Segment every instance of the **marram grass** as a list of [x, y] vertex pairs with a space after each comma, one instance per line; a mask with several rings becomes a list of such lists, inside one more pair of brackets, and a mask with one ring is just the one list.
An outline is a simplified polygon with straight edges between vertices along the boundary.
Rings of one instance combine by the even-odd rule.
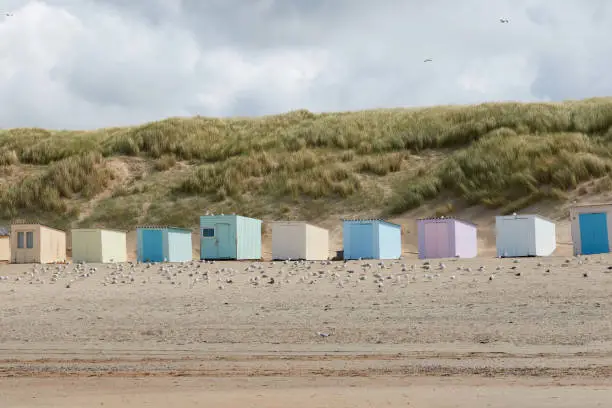
[[[483, 205], [503, 211], [514, 211], [543, 199], [560, 199], [584, 182], [609, 175], [612, 165], [612, 97], [560, 103], [494, 103], [477, 105], [317, 114], [306, 111], [254, 118], [172, 118], [139, 126], [88, 131], [53, 131], [38, 129], [13, 129], [0, 131], [0, 165], [12, 176], [0, 181], [0, 216], [6, 220], [28, 214], [42, 221], [76, 218], [89, 201], [95, 200], [92, 212], [82, 215], [82, 224], [129, 227], [142, 222], [159, 222], [190, 226], [197, 222], [197, 215], [207, 209], [264, 217], [312, 218], [355, 212], [382, 215], [400, 214], [441, 196], [451, 196], [472, 205]], [[117, 174], [114, 164], [119, 160], [130, 168], [129, 174]]]

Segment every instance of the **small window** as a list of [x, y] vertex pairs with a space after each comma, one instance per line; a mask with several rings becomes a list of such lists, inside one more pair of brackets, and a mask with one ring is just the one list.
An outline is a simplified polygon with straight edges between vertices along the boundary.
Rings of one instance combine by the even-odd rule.
[[30, 231], [26, 233], [26, 248], [30, 249], [33, 248], [33, 233], [34, 232]]
[[202, 231], [202, 236], [210, 238], [215, 236], [215, 232], [214, 228], [203, 228]]
[[24, 248], [24, 232], [18, 232], [17, 237], [17, 247], [20, 248]]

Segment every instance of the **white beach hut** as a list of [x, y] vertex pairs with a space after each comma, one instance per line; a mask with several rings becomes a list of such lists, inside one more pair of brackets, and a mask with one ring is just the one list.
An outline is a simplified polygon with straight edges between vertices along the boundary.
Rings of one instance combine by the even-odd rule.
[[554, 222], [538, 215], [518, 215], [515, 214], [507, 216], [496, 216], [496, 244], [498, 257], [517, 257], [540, 256], [549, 256], [556, 250], [556, 230]]
[[299, 260], [327, 260], [329, 257], [329, 234], [328, 230], [304, 222], [296, 221], [280, 221], [272, 223], [272, 258], [280, 260], [290, 259]]

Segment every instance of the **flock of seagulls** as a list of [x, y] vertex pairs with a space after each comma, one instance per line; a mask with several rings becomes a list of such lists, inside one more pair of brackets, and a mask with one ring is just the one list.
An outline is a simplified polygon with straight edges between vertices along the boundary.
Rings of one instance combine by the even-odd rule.
[[[500, 23], [505, 24], [509, 23], [509, 19], [507, 18], [500, 18], [499, 21]], [[429, 63], [433, 61], [433, 59], [431, 58], [427, 58], [422, 62], [427, 63]]]
[[[168, 285], [192, 289], [199, 285], [213, 286], [220, 291], [231, 285], [243, 285], [255, 287], [278, 287], [291, 284], [313, 285], [324, 282], [335, 284], [339, 288], [352, 286], [366, 288], [368, 283], [380, 292], [387, 286], [398, 285], [402, 287], [412, 283], [427, 282], [442, 279], [449, 281], [468, 278], [473, 282], [480, 281], [488, 270], [484, 265], [474, 268], [460, 265], [460, 258], [447, 261], [456, 264], [454, 273], [448, 273], [450, 267], [443, 262], [439, 262], [435, 265], [428, 261], [408, 264], [401, 260], [385, 261], [300, 261], [288, 260], [276, 262], [255, 262], [248, 264], [242, 271], [235, 268], [244, 263], [230, 263], [235, 267], [217, 266], [216, 261], [194, 261], [179, 263], [116, 263], [95, 266], [84, 263], [53, 265], [34, 265], [17, 277], [0, 276], [0, 282], [20, 282], [30, 284], [60, 284], [69, 289], [81, 282], [103, 274], [96, 282], [102, 286], [146, 284]], [[519, 267], [520, 259], [515, 259], [512, 266], [504, 266], [501, 262], [488, 277], [488, 281], [495, 279], [495, 274], [505, 270], [517, 277], [523, 276]], [[590, 261], [588, 257], [579, 258], [567, 259], [558, 267], [580, 266]], [[550, 273], [554, 265], [538, 262], [535, 269], [544, 268], [544, 273]], [[604, 273], [612, 272], [612, 265]]]
[[[188, 290], [208, 289], [214, 291], [222, 291], [231, 287], [236, 289], [230, 293], [242, 292], [249, 289], [278, 290], [289, 285], [304, 285], [304, 291], [315, 290], [317, 285], [334, 285], [339, 292], [343, 290], [384, 294], [388, 290], [404, 289], [410, 285], [436, 283], [447, 287], [463, 283], [469, 285], [490, 284], [499, 278], [502, 285], [509, 279], [520, 279], [534, 273], [540, 273], [548, 277], [554, 269], [576, 267], [583, 278], [588, 278], [591, 272], [602, 268], [602, 273], [612, 273], [612, 266], [601, 268], [596, 265], [605, 263], [602, 258], [593, 260], [586, 257], [567, 258], [562, 264], [547, 264], [541, 261], [536, 264], [518, 259], [500, 261], [490, 272], [485, 265], [476, 266], [473, 260], [468, 263], [461, 259], [450, 259], [445, 262], [419, 261], [408, 263], [404, 260], [382, 261], [363, 260], [353, 261], [301, 261], [289, 260], [273, 262], [225, 262], [221, 264], [214, 261], [192, 261], [180, 263], [114, 263], [103, 265], [90, 265], [86, 263], [74, 263], [54, 265], [34, 265], [17, 275], [0, 277], [0, 288], [7, 284], [15, 294], [17, 284], [36, 285], [55, 285], [66, 290], [75, 290], [89, 281], [89, 285], [83, 288], [88, 290], [95, 286], [125, 288], [147, 285]], [[335, 333], [316, 331], [315, 336], [325, 338]], [[590, 265], [589, 272], [585, 271], [584, 265]], [[572, 273], [571, 269], [564, 273]]]

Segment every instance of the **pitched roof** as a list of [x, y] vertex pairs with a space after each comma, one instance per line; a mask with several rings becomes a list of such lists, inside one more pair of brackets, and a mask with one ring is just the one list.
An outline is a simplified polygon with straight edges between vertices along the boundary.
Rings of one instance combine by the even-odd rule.
[[141, 226], [137, 226], [136, 229], [147, 229], [166, 230], [179, 231], [192, 232], [192, 230], [188, 228], [184, 228], [172, 226], [162, 225], [143, 225]]
[[419, 221], [447, 221], [449, 220], [459, 222], [464, 224], [473, 226], [477, 226], [475, 223], [465, 220], [457, 218], [450, 216], [445, 216], [443, 217], [432, 217], [420, 218], [416, 220]]
[[570, 208], [575, 208], [577, 209], [587, 207], [607, 207], [612, 206], [612, 202], [607, 202], [603, 203], [589, 203], [575, 204]]
[[387, 224], [389, 225], [401, 227], [401, 225], [396, 223], [391, 222], [383, 219], [375, 218], [354, 218], [356, 219], [341, 218], [342, 223], [343, 222], [351, 222], [362, 223], [377, 222]]
[[498, 218], [503, 218], [510, 219], [516, 217], [520, 218], [523, 217], [532, 217], [541, 219], [549, 222], [554, 223], [555, 221], [547, 217], [536, 214], [512, 214], [508, 215], [500, 215], [495, 217]]

